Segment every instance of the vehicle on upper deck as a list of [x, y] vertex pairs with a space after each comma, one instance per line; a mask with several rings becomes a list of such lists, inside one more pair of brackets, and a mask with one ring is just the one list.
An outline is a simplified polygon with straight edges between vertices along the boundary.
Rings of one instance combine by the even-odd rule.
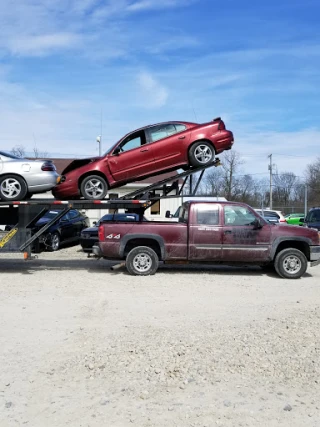
[[57, 172], [55, 166], [51, 160], [34, 160], [18, 157], [10, 153], [4, 151], [0, 151], [0, 200], [5, 201], [21, 201], [31, 197], [34, 193], [42, 193], [50, 190], [59, 182], [60, 176]]
[[231, 149], [234, 142], [233, 133], [226, 129], [224, 122], [219, 117], [207, 123], [201, 124], [182, 121], [173, 121], [151, 125], [136, 130], [126, 135], [115, 144], [102, 157], [74, 160], [62, 172], [61, 182], [52, 190], [54, 197], [61, 200], [82, 198], [97, 200], [104, 199], [109, 189], [122, 186], [128, 183], [182, 168], [186, 170], [208, 165], [214, 162], [216, 155], [226, 150]]

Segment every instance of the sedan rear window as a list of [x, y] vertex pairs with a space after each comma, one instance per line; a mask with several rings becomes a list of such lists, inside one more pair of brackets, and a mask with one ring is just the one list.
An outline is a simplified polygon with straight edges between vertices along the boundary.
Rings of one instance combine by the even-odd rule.
[[163, 124], [155, 126], [152, 127], [148, 129], [149, 137], [150, 142], [154, 142], [168, 137], [177, 133], [185, 130], [186, 129], [185, 125], [180, 124], [176, 124], [168, 123], [167, 124]]

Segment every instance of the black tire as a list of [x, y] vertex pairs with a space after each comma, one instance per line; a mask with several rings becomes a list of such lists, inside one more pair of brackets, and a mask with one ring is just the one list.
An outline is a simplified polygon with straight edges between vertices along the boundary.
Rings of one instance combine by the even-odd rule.
[[198, 141], [191, 146], [189, 150], [189, 161], [191, 166], [196, 167], [204, 166], [213, 162], [215, 158], [215, 150], [213, 146], [210, 142], [206, 141]]
[[24, 199], [27, 193], [27, 185], [23, 178], [15, 175], [6, 175], [0, 178], [0, 199], [7, 201], [20, 201]]
[[148, 247], [144, 246], [140, 246], [131, 250], [128, 254], [126, 260], [126, 267], [129, 274], [133, 275], [144, 276], [151, 275], [155, 274], [158, 268], [159, 264], [159, 260], [158, 256], [154, 250]]
[[85, 199], [92, 200], [99, 200], [104, 199], [108, 191], [108, 185], [104, 178], [98, 175], [91, 175], [87, 177], [82, 181], [80, 191], [81, 189], [81, 194]]
[[52, 251], [56, 251], [60, 249], [60, 234], [57, 232], [55, 232], [51, 234], [50, 243], [50, 250]]
[[301, 277], [306, 272], [308, 264], [306, 256], [299, 250], [292, 248], [284, 249], [277, 254], [275, 259], [274, 264], [275, 269], [279, 276], [290, 279], [297, 279]]

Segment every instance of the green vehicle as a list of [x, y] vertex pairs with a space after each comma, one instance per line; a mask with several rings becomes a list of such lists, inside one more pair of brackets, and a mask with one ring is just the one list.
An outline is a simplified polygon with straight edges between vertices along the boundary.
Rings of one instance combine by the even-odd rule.
[[285, 218], [287, 223], [293, 225], [298, 225], [302, 226], [303, 224], [304, 214], [302, 213], [292, 213], [285, 216]]

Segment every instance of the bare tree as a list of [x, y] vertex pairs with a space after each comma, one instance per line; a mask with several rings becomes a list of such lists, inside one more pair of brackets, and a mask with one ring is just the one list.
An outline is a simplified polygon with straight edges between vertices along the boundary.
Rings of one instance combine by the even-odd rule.
[[219, 165], [219, 167], [212, 168], [212, 170], [207, 170], [206, 173], [204, 180], [204, 193], [208, 195], [217, 196], [224, 196], [224, 178], [222, 173], [222, 169]]
[[291, 202], [293, 198], [293, 192], [296, 182], [297, 184], [298, 179], [294, 173], [290, 172], [284, 172], [284, 173], [273, 175], [274, 187], [273, 193], [274, 195], [274, 199], [275, 203], [280, 203], [284, 206], [288, 206], [289, 202]]
[[320, 158], [319, 156], [315, 162], [315, 163], [310, 164], [307, 166], [306, 175], [306, 183], [308, 187], [308, 191], [310, 203], [314, 205], [319, 205], [320, 203]]
[[43, 158], [47, 158], [48, 156], [48, 152], [44, 151], [45, 152], [40, 152], [36, 145], [35, 145], [33, 149], [34, 157], [36, 159]]
[[22, 158], [26, 156], [24, 155], [26, 155], [24, 146], [20, 145], [18, 145], [14, 146], [11, 150], [11, 153], [16, 156]]

